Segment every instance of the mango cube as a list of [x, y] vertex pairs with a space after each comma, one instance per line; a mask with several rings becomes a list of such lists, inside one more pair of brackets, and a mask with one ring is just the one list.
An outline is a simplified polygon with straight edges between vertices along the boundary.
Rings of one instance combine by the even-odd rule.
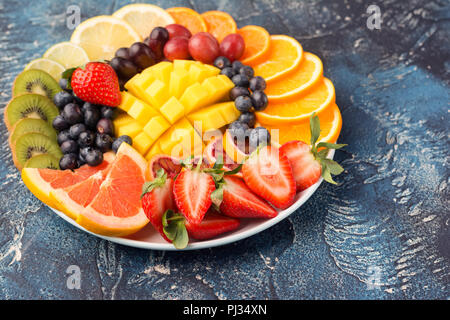
[[113, 121], [114, 129], [115, 132], [118, 132], [119, 127], [123, 126], [131, 122], [134, 122], [134, 119], [126, 113], [119, 113], [114, 119]]
[[189, 84], [189, 73], [188, 71], [183, 69], [178, 69], [180, 70], [173, 70], [171, 74], [169, 86], [169, 94], [179, 99]]
[[234, 83], [225, 75], [219, 75], [212, 77], [208, 78], [203, 81], [202, 86], [207, 90], [209, 98], [208, 99], [208, 104], [216, 103], [220, 101], [229, 96], [229, 91], [234, 87]]
[[145, 90], [144, 94], [146, 98], [146, 100], [150, 102], [152, 105], [158, 109], [169, 99], [168, 85], [160, 80], [156, 80]]
[[159, 113], [149, 105], [144, 102], [140, 100], [135, 98], [133, 103], [131, 107], [128, 111], [128, 114], [141, 124], [143, 126], [145, 126], [151, 118], [155, 116], [159, 116]]
[[177, 98], [173, 97], [171, 97], [160, 109], [160, 111], [166, 118], [172, 124], [173, 124], [177, 121], [184, 116], [184, 107]]
[[185, 107], [185, 114], [189, 114], [189, 113], [206, 105], [209, 97], [208, 95], [208, 91], [198, 83], [195, 83], [187, 88], [180, 99], [180, 101]]
[[235, 107], [233, 102], [226, 102], [213, 105], [202, 109], [188, 115], [187, 117], [192, 124], [197, 123], [196, 128], [201, 126], [201, 131], [204, 132], [214, 129], [218, 129], [224, 126], [229, 124], [234, 121], [239, 117], [240, 113]]
[[142, 154], [146, 154], [149, 149], [154, 141], [144, 132], [142, 131], [133, 138], [133, 146], [138, 152]]
[[127, 135], [133, 138], [139, 134], [142, 130], [142, 127], [137, 121], [133, 120], [133, 121], [126, 124], [118, 128], [117, 133], [118, 136]]
[[173, 63], [173, 70], [177, 72], [180, 70], [182, 70], [189, 71], [189, 70], [192, 65], [197, 63], [197, 61], [191, 60], [174, 60]]
[[153, 142], [157, 140], [166, 130], [170, 128], [170, 124], [164, 117], [159, 115], [152, 118], [150, 120], [144, 127], [143, 130], [151, 139]]
[[168, 84], [170, 80], [170, 76], [173, 69], [173, 64], [169, 62], [165, 61], [164, 61], [145, 69], [142, 73], [142, 75], [144, 75], [152, 77], [153, 79], [157, 79], [167, 84]]

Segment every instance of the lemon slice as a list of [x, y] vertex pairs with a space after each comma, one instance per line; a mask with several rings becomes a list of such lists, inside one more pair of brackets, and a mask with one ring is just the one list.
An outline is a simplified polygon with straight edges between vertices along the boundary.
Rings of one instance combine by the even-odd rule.
[[81, 66], [89, 62], [89, 58], [87, 54], [83, 48], [73, 43], [69, 42], [62, 42], [52, 46], [44, 53], [43, 58], [49, 59], [54, 61], [62, 65], [67, 69], [76, 67]]
[[138, 42], [142, 40], [138, 33], [127, 23], [123, 20], [112, 16], [97, 16], [81, 23], [74, 31], [71, 38], [71, 42], [80, 46], [85, 50], [90, 60], [90, 61], [109, 60], [113, 58], [118, 48], [131, 46], [134, 42]]
[[152, 30], [156, 27], [160, 26], [165, 27], [166, 25], [175, 23], [175, 22], [171, 15], [161, 8], [157, 6], [149, 4], [131, 4], [123, 7], [114, 13], [113, 16], [124, 20], [136, 30], [140, 35], [142, 39], [144, 39], [149, 36]]
[[44, 58], [40, 58], [32, 61], [28, 64], [26, 66], [24, 70], [35, 69], [43, 70], [49, 74], [57, 81], [61, 80], [61, 75], [65, 70], [64, 66], [52, 60]]

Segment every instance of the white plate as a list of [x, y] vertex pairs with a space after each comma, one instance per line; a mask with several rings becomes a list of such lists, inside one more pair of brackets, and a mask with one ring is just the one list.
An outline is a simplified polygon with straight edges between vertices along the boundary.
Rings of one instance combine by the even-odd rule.
[[[287, 217], [299, 208], [308, 200], [321, 184], [323, 179], [320, 179], [318, 182], [302, 192], [297, 194], [295, 203], [287, 209], [280, 211], [277, 216], [271, 219], [241, 219], [241, 224], [239, 228], [232, 232], [227, 233], [221, 236], [211, 240], [201, 241], [191, 240], [187, 247], [181, 250], [195, 250], [199, 249], [210, 248], [227, 244], [252, 236], [276, 224]], [[59, 216], [77, 228], [100, 238], [119, 244], [138, 248], [158, 250], [178, 250], [171, 244], [165, 241], [155, 229], [149, 224], [137, 233], [126, 237], [109, 237], [96, 234], [89, 231], [79, 225], [73, 220], [60, 211], [50, 208]], [[334, 150], [331, 150], [328, 156], [332, 159], [334, 155]]]

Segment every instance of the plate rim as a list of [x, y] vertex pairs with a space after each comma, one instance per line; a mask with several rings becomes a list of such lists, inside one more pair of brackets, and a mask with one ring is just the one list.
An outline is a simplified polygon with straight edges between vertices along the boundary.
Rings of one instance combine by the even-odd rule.
[[[296, 202], [286, 209], [279, 212], [277, 216], [273, 218], [265, 220], [261, 223], [246, 231], [235, 234], [232, 232], [220, 238], [189, 243], [186, 248], [181, 249], [177, 249], [170, 243], [159, 243], [143, 241], [119, 237], [104, 236], [92, 232], [79, 225], [72, 219], [60, 211], [46, 205], [55, 213], [64, 220], [74, 226], [78, 229], [96, 237], [119, 244], [140, 249], [167, 251], [187, 251], [204, 249], [217, 247], [233, 243], [257, 234], [269, 228], [283, 220], [289, 216], [303, 205], [315, 192], [321, 184], [324, 178], [320, 178], [320, 180], [301, 193], [303, 193]], [[327, 157], [333, 159], [335, 151], [331, 149]]]

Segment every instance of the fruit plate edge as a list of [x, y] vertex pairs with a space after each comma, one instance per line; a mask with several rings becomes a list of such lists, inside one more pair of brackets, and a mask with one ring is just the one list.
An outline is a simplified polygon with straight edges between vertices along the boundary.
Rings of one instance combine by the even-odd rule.
[[[60, 217], [72, 225], [81, 230], [102, 239], [115, 243], [136, 248], [145, 249], [167, 251], [185, 251], [211, 248], [226, 245], [249, 237], [259, 233], [282, 221], [302, 206], [315, 192], [323, 181], [323, 177], [320, 180], [310, 187], [297, 195], [297, 200], [288, 208], [279, 212], [277, 216], [271, 219], [244, 219], [243, 227], [231, 232], [223, 234], [222, 236], [211, 240], [190, 242], [186, 248], [182, 249], [177, 249], [171, 244], [167, 242], [159, 236], [155, 230], [151, 230], [154, 235], [153, 239], [157, 239], [160, 241], [149, 241], [139, 240], [140, 235], [146, 234], [140, 231], [137, 233], [128, 237], [117, 237], [103, 236], [92, 232], [84, 228], [63, 213], [53, 208], [48, 207]], [[328, 157], [333, 159], [334, 155], [334, 150], [330, 150]], [[144, 229], [150, 230], [147, 225]]]

